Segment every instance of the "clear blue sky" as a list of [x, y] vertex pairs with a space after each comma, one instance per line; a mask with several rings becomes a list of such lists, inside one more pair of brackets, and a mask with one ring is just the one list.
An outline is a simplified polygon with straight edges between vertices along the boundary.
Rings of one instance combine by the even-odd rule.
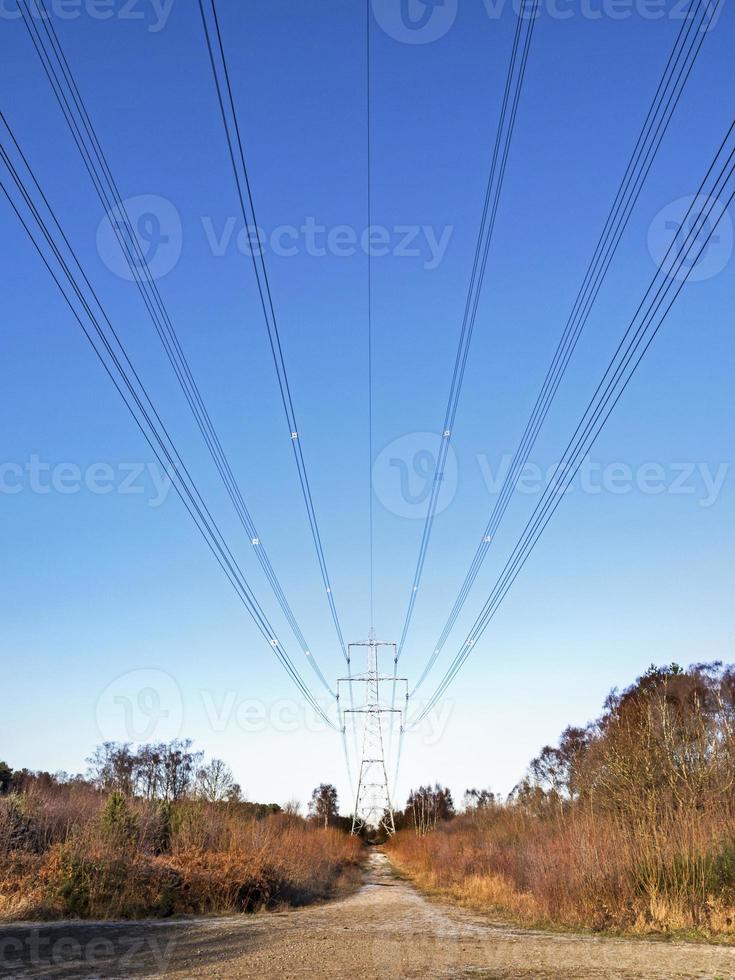
[[[0, 756], [16, 766], [77, 771], [101, 737], [119, 737], [120, 699], [156, 685], [168, 716], [152, 738], [180, 729], [206, 751], [227, 758], [251, 799], [305, 799], [318, 781], [334, 781], [349, 806], [339, 739], [295, 724], [243, 723], [242, 702], [261, 701], [270, 719], [297, 693], [255, 630], [173, 492], [157, 507], [151, 479], [139, 478], [143, 493], [120, 493], [121, 465], [152, 463], [150, 453], [8, 208], [3, 202], [0, 403], [2, 423], [2, 698]], [[721, 272], [687, 287], [592, 454], [601, 465], [659, 463], [673, 481], [677, 464], [694, 464], [693, 493], [573, 493], [563, 504], [500, 612], [449, 693], [451, 712], [437, 744], [407, 737], [398, 797], [420, 780], [510, 789], [533, 754], [568, 724], [591, 720], [610, 687], [627, 683], [651, 662], [735, 659], [732, 611], [735, 477], [729, 470], [711, 507], [700, 473], [733, 466], [733, 261], [724, 238]], [[670, 16], [648, 20], [632, 2], [625, 17], [541, 17], [536, 31], [454, 438], [457, 490], [437, 521], [403, 669], [415, 678], [433, 646], [493, 503], [482, 473], [515, 448], [680, 24]], [[96, 19], [87, 0], [56, 25], [124, 197], [153, 194], [170, 202], [181, 222], [181, 255], [159, 286], [285, 591], [328, 677], [342, 673], [300, 497], [250, 264], [231, 242], [221, 257], [209, 245], [231, 216], [241, 226], [196, 5], [176, 0], [161, 30], [153, 4], [140, 0], [141, 19]], [[373, 21], [373, 221], [390, 229], [414, 224], [451, 236], [436, 268], [422, 236], [419, 255], [374, 259], [375, 452], [408, 435], [409, 462], [442, 420], [514, 24], [510, 6], [495, 20], [481, 0], [460, 0], [453, 25], [431, 44], [402, 44]], [[365, 228], [364, 5], [350, 0], [219, 2], [260, 223], [268, 235], [281, 225]], [[367, 629], [366, 256], [309, 255], [301, 239], [295, 256], [267, 255], [303, 443], [337, 603], [348, 639], [364, 639]], [[276, 609], [171, 375], [136, 290], [107, 267], [96, 234], [103, 214], [21, 22], [4, 12], [0, 21], [0, 79], [7, 115], [165, 417], [239, 552], [262, 603], [278, 624]], [[546, 468], [561, 450], [655, 270], [648, 246], [649, 227], [665, 205], [695, 191], [733, 116], [735, 11], [729, 3], [708, 38], [532, 460]], [[376, 476], [376, 628], [381, 637], [398, 640], [421, 531], [420, 505], [406, 517], [393, 466]], [[457, 629], [461, 642], [537, 497], [523, 493], [515, 499]], [[60, 480], [58, 464], [112, 466], [114, 492], [35, 492], [26, 466], [35, 458]]]

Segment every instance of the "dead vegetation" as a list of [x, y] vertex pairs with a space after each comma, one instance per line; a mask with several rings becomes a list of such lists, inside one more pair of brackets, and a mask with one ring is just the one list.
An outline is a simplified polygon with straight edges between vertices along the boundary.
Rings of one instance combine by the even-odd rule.
[[67, 782], [25, 775], [20, 787], [0, 795], [0, 919], [77, 917], [82, 918], [130, 918], [188, 913], [243, 912], [304, 904], [333, 896], [355, 885], [360, 877], [360, 844], [340, 830], [301, 817], [234, 799], [212, 801], [201, 796], [149, 799], [98, 786], [78, 778]]
[[735, 937], [735, 671], [717, 664], [651, 669], [625, 692], [610, 694], [599, 720], [585, 729], [567, 728], [557, 747], [545, 747], [506, 802], [499, 802], [489, 793], [468, 792], [466, 811], [426, 835], [406, 827], [390, 844], [391, 857], [421, 885], [473, 906], [510, 913], [521, 921], [636, 933], [676, 933]]

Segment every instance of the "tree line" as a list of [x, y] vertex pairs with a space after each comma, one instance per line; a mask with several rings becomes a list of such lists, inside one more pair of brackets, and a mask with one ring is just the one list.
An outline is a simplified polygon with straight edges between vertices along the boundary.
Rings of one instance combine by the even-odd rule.
[[405, 828], [389, 845], [402, 864], [430, 886], [460, 898], [490, 904], [528, 919], [604, 929], [662, 932], [690, 929], [709, 935], [735, 932], [735, 667], [716, 662], [651, 667], [626, 688], [610, 692], [598, 717], [587, 725], [565, 727], [557, 743], [543, 746], [506, 799], [487, 790], [467, 789], [461, 814], [445, 805], [440, 786], [411, 793]]
[[[115, 799], [134, 799], [150, 802], [173, 803], [191, 800], [209, 803], [237, 803], [241, 812], [255, 816], [281, 812], [297, 816], [302, 809], [297, 800], [282, 805], [253, 803], [244, 800], [241, 787], [236, 781], [229, 766], [219, 758], [205, 760], [203, 751], [194, 750], [190, 739], [176, 739], [166, 743], [142, 744], [135, 749], [131, 743], [108, 741], [97, 746], [87, 761], [88, 768], [85, 774], [70, 775], [65, 772], [32, 771], [26, 768], [14, 770], [7, 762], [0, 761], [0, 796], [21, 795], [34, 791], [51, 791], [65, 787], [86, 788]], [[332, 783], [321, 783], [313, 791], [307, 807], [307, 819], [317, 826], [350, 830], [353, 818], [340, 815], [337, 789]]]

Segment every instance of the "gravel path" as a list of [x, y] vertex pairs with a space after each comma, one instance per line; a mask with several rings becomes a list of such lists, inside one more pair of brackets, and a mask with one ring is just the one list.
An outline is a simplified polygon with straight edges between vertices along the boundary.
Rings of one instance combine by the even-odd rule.
[[551, 934], [514, 928], [456, 908], [428, 901], [407, 883], [395, 878], [383, 853], [372, 852], [364, 887], [351, 897], [323, 905], [280, 913], [141, 923], [83, 923], [27, 924], [0, 927], [0, 977], [98, 978], [145, 976], [175, 978], [294, 978], [310, 977], [390, 978], [407, 977], [438, 978], [474, 977], [498, 980], [588, 980], [678, 980], [684, 978], [735, 980], [735, 949], [691, 944], [653, 942]]

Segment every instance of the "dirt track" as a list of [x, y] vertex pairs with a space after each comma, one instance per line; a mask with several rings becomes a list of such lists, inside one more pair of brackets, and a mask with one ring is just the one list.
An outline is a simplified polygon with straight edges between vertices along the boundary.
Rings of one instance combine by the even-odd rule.
[[354, 895], [324, 906], [263, 915], [139, 923], [64, 923], [0, 927], [0, 977], [95, 977], [246, 978], [341, 977], [372, 978], [412, 977], [433, 978], [476, 977], [497, 980], [611, 978], [646, 980], [677, 980], [681, 978], [735, 979], [735, 949], [694, 945], [556, 935], [513, 928], [458, 909], [430, 902], [393, 875], [383, 854], [372, 853], [365, 885]]

